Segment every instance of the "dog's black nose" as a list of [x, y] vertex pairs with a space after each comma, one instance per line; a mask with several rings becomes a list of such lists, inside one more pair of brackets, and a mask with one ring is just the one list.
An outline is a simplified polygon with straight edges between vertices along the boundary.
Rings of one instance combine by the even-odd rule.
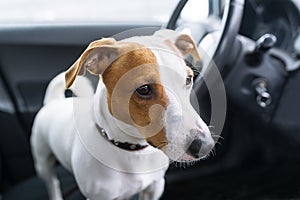
[[199, 153], [202, 145], [202, 141], [199, 139], [195, 139], [197, 140], [193, 140], [187, 151], [190, 155], [196, 158], [199, 158], [200, 157]]

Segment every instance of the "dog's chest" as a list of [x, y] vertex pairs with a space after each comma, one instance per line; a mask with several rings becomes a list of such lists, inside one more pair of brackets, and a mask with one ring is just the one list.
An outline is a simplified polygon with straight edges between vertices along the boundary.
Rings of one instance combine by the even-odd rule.
[[144, 189], [154, 182], [162, 179], [168, 166], [169, 160], [161, 151], [157, 150], [150, 146], [143, 150], [134, 152], [122, 150], [114, 146], [103, 137], [101, 136], [96, 127], [94, 119], [90, 113], [94, 113], [92, 103], [86, 100], [82, 101], [78, 99], [72, 103], [76, 105], [74, 109], [76, 112], [75, 124], [77, 132], [72, 153], [72, 170], [75, 176], [79, 186], [85, 197], [86, 196], [92, 196], [96, 199], [114, 199], [119, 197], [128, 198]]
[[120, 171], [121, 166], [112, 166], [106, 165], [108, 164], [104, 162], [100, 162], [89, 154], [83, 146], [76, 141], [77, 150], [74, 152], [80, 159], [75, 160], [73, 168], [73, 172], [77, 178], [78, 184], [85, 196], [92, 196], [97, 197], [94, 199], [112, 199], [116, 198], [121, 197], [126, 199], [148, 187], [152, 183], [159, 180], [164, 177], [164, 173], [167, 168], [163, 168], [150, 172], [139, 173], [135, 173], [132, 171]]

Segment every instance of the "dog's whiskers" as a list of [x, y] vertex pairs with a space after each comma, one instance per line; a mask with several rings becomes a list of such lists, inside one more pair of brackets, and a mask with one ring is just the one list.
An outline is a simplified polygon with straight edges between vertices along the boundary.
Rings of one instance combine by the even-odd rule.
[[224, 139], [224, 137], [217, 135], [212, 135], [213, 138], [222, 139]]
[[219, 139], [223, 139], [225, 138], [220, 135], [216, 134], [215, 133], [211, 131], [211, 136], [214, 138]]
[[217, 135], [212, 135], [212, 137], [215, 142], [215, 144], [222, 145], [220, 141], [219, 140], [219, 139], [223, 139], [223, 140], [225, 139], [221, 136]]
[[216, 151], [215, 147], [211, 150], [210, 154], [212, 154], [212, 156], [216, 156]]
[[224, 137], [220, 136], [222, 135], [216, 134], [211, 130], [215, 128], [215, 127], [211, 125], [209, 126], [208, 127], [211, 133], [212, 138], [216, 141], [217, 145], [219, 143], [217, 141], [220, 139], [224, 140]]
[[215, 126], [211, 125], [208, 126], [208, 127], [210, 130], [215, 128]]
[[183, 162], [171, 161], [170, 164], [174, 164], [175, 167], [180, 168], [184, 168], [184, 169], [191, 166], [196, 165], [194, 164], [198, 161]]

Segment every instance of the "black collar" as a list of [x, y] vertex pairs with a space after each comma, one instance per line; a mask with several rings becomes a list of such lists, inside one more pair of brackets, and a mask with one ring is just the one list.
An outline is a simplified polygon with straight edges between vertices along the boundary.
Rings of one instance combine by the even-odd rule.
[[108, 135], [107, 135], [106, 131], [97, 124], [96, 123], [96, 127], [100, 133], [100, 135], [102, 135], [106, 140], [110, 142], [115, 146], [124, 150], [130, 151], [134, 151], [141, 150], [147, 147], [148, 147], [148, 145], [134, 144], [126, 142], [122, 142], [116, 141], [113, 139], [109, 139]]

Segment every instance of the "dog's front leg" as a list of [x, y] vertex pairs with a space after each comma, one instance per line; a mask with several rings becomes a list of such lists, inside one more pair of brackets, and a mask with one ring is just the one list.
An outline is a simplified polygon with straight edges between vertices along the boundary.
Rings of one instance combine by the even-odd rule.
[[52, 200], [61, 200], [63, 199], [59, 184], [59, 181], [55, 173], [54, 169], [56, 162], [56, 158], [52, 155], [51, 150], [47, 144], [43, 139], [42, 135], [37, 133], [38, 132], [33, 132], [33, 135], [31, 139], [32, 145], [32, 151], [35, 163], [35, 168], [39, 177], [45, 182], [49, 195], [49, 199]]
[[141, 192], [140, 192], [139, 196], [139, 200], [158, 200], [161, 196], [164, 190], [165, 181], [164, 178], [163, 178], [158, 181], [153, 182], [153, 183]]
[[60, 184], [58, 179], [55, 174], [54, 169], [55, 161], [54, 157], [52, 157], [44, 160], [40, 159], [38, 163], [36, 163], [36, 167], [39, 175], [44, 181], [46, 185], [48, 193], [49, 193], [49, 199], [52, 200], [63, 200], [62, 194], [60, 188]]

